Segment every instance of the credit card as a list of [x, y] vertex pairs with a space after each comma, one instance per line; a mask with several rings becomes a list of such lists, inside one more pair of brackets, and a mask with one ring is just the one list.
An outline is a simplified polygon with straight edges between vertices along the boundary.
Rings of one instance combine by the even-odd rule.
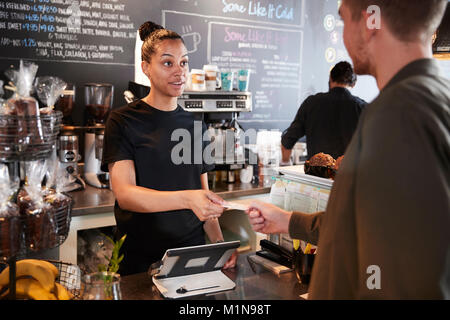
[[247, 210], [249, 206], [244, 204], [233, 202], [225, 202], [222, 206], [225, 208], [229, 209], [238, 210], [246, 211]]

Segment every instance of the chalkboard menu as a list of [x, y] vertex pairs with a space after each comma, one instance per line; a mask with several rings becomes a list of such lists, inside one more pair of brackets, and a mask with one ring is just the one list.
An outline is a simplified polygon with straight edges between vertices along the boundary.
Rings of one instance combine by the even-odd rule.
[[77, 89], [73, 117], [76, 124], [83, 124], [84, 112], [83, 84], [90, 82], [105, 82], [115, 84], [115, 105], [119, 105], [124, 103], [122, 94], [129, 80], [132, 80], [134, 64], [134, 46], [137, 28], [133, 14], [136, 8], [127, 4], [134, 1], [116, 0], [100, 1], [45, 0], [17, 0], [0, 2], [0, 66], [2, 71], [12, 66], [18, 67], [19, 59], [30, 60], [39, 65], [38, 76], [48, 75], [61, 77], [65, 82], [74, 83]]
[[[249, 113], [242, 113], [239, 118], [244, 128], [269, 129], [285, 130], [294, 118], [302, 101], [309, 95], [328, 90], [329, 71], [336, 63], [342, 60], [351, 61], [344, 46], [342, 38], [343, 24], [338, 14], [340, 0], [261, 0], [257, 1], [239, 0], [181, 0], [177, 1], [156, 1], [162, 11], [150, 13], [149, 19], [159, 21], [165, 26], [181, 34], [188, 48], [191, 68], [200, 68], [205, 64], [210, 63], [218, 65], [221, 70], [228, 70], [251, 69], [249, 90], [253, 93], [253, 111]], [[369, 77], [359, 77], [354, 93], [369, 101], [378, 93], [375, 81]]]
[[105, 3], [91, 1], [45, 0], [23, 0], [14, 2], [0, 1], [3, 19], [1, 26], [2, 30], [1, 43], [2, 49], [7, 51], [7, 57], [18, 57], [43, 61], [54, 61], [123, 64], [130, 64], [131, 45], [135, 37], [135, 26], [126, 10], [126, 5], [113, 0]]
[[[32, 60], [39, 65], [38, 75], [55, 75], [77, 86], [76, 106], [73, 117], [76, 124], [82, 124], [84, 109], [82, 86], [88, 82], [109, 82], [115, 85], [114, 108], [124, 104], [123, 92], [134, 78], [134, 63], [136, 31], [143, 22], [151, 20], [177, 32], [182, 36], [188, 49], [191, 68], [199, 68], [208, 63], [216, 64], [223, 70], [249, 69], [251, 73], [249, 89], [253, 94], [253, 112], [241, 114], [239, 118], [244, 128], [269, 129], [285, 129], [293, 119], [301, 103], [308, 95], [327, 90], [329, 69], [340, 60], [349, 60], [342, 42], [342, 23], [337, 16], [339, 0], [261, 0], [257, 1], [239, 0], [100, 0], [94, 1], [78, 0], [18, 0], [0, 2], [0, 70], [5, 70], [11, 65], [17, 66], [20, 59]], [[369, 96], [374, 94], [374, 83], [363, 87]]]

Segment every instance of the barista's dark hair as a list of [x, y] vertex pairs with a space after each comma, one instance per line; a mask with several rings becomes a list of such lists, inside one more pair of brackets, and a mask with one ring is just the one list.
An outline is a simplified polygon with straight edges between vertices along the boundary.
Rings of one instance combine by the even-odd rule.
[[367, 11], [369, 6], [374, 5], [379, 6], [382, 20], [382, 27], [384, 23], [398, 40], [402, 41], [409, 42], [420, 40], [430, 39], [438, 27], [443, 17], [448, 0], [355, 0], [344, 0], [344, 2], [350, 10], [354, 21], [360, 21], [362, 11]]
[[184, 43], [182, 37], [177, 33], [171, 30], [166, 29], [160, 25], [157, 24], [150, 21], [147, 21], [139, 27], [139, 35], [143, 43], [141, 50], [141, 57], [142, 61], [150, 62], [151, 57], [155, 52], [156, 45], [162, 41], [168, 39], [180, 39]]
[[341, 61], [334, 66], [330, 73], [330, 77], [334, 82], [347, 85], [352, 86], [356, 83], [357, 77], [350, 63], [346, 61]]

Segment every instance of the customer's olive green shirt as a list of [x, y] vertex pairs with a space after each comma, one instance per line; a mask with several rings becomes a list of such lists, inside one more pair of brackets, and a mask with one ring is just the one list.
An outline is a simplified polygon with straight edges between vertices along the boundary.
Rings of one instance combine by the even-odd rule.
[[[332, 189], [326, 211], [314, 214], [293, 213], [289, 227], [291, 237], [305, 240], [318, 244], [318, 254], [316, 258], [309, 290], [309, 298], [315, 299], [450, 299], [450, 122], [450, 82], [441, 74], [436, 62], [428, 58], [411, 62], [393, 78], [362, 114], [357, 130], [348, 148]], [[376, 288], [378, 275], [380, 287]]]

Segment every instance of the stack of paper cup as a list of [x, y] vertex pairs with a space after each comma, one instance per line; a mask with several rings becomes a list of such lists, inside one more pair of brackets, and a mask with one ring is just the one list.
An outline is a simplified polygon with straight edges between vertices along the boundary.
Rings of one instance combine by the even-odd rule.
[[233, 76], [234, 76], [233, 72], [229, 71], [231, 72], [221, 72], [222, 90], [225, 91], [232, 91], [233, 89]]
[[244, 69], [238, 71], [238, 87], [239, 91], [248, 91], [249, 79], [250, 74], [250, 70]]
[[206, 87], [205, 86], [205, 71], [200, 69], [192, 69], [191, 72], [191, 90], [196, 91], [204, 91]]
[[205, 65], [204, 64], [203, 69], [205, 72], [205, 80], [206, 90], [209, 91], [214, 91], [219, 88], [221, 87], [221, 83], [220, 74], [218, 67], [215, 65]]

